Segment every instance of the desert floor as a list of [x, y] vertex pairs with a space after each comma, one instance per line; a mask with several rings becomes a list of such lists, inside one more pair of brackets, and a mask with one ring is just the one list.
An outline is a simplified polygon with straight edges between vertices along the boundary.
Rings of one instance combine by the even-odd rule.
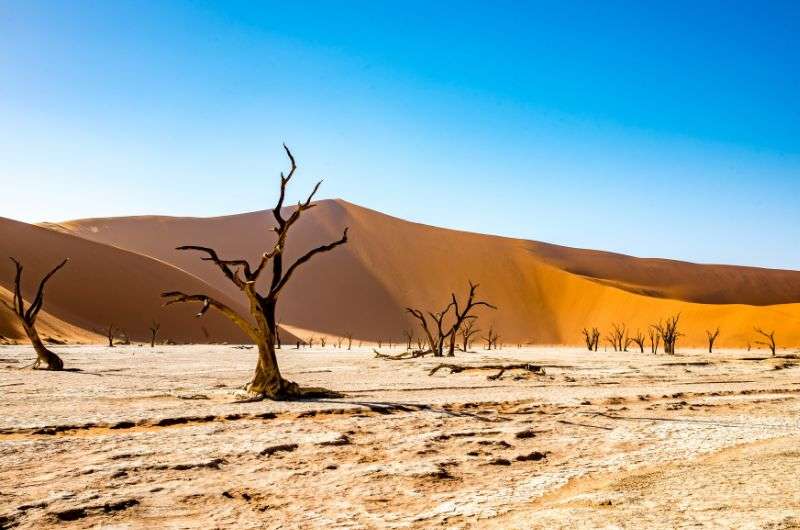
[[457, 363], [532, 362], [546, 366], [546, 375], [508, 373], [498, 380], [486, 379], [493, 372], [426, 373], [437, 362], [430, 358], [399, 361], [377, 360], [370, 351], [281, 350], [284, 376], [308, 386], [323, 386], [346, 392], [346, 398], [288, 403], [236, 403], [254, 365], [255, 351], [245, 347], [208, 345], [147, 347], [56, 346], [72, 372], [53, 373], [21, 369], [34, 358], [30, 347], [0, 347], [0, 528], [109, 527], [120, 528], [428, 528], [432, 527], [531, 528], [585, 527], [660, 528], [699, 526], [726, 528], [799, 528], [800, 518], [800, 363], [788, 351], [773, 359], [763, 352], [724, 351], [711, 355], [696, 351], [673, 356], [543, 347], [457, 354]]

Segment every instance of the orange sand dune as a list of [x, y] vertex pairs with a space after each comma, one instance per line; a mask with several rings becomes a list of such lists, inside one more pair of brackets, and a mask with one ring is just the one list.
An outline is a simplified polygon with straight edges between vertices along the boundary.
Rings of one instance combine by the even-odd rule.
[[[293, 257], [311, 246], [337, 238], [344, 226], [350, 226], [350, 243], [316, 259], [300, 270], [281, 298], [280, 317], [285, 324], [334, 336], [351, 332], [361, 339], [399, 340], [403, 330], [416, 327], [404, 312], [406, 304], [433, 310], [442, 308], [452, 290], [463, 293], [468, 278], [481, 283], [480, 294], [500, 307], [498, 311], [482, 310], [481, 328], [493, 323], [505, 343], [579, 343], [581, 327], [594, 325], [606, 330], [612, 322], [624, 322], [645, 332], [648, 325], [672, 313], [681, 312], [686, 334], [682, 344], [702, 345], [706, 329], [722, 327], [721, 346], [742, 346], [755, 339], [754, 324], [776, 330], [781, 345], [800, 345], [800, 272], [655, 260], [444, 229], [408, 222], [339, 200], [321, 201], [299, 222], [286, 251]], [[175, 265], [234, 297], [240, 295], [212, 266], [195, 254], [173, 250], [182, 243], [214, 246], [224, 257], [254, 260], [273, 243], [270, 211], [213, 218], [139, 217], [77, 220], [50, 226], [96, 241], [144, 254]]]
[[[37, 319], [37, 328], [42, 339], [46, 342], [52, 339], [64, 342], [96, 343], [103, 339], [99, 335], [69, 324], [53, 316], [43, 309]], [[0, 303], [0, 343], [7, 342], [27, 342], [25, 333], [16, 316], [4, 305]], [[0, 286], [0, 300], [12, 303], [13, 293]]]
[[[43, 331], [70, 341], [97, 340], [109, 324], [113, 324], [135, 340], [145, 340], [149, 335], [148, 328], [153, 318], [161, 323], [160, 339], [179, 342], [245, 341], [244, 335], [222, 315], [208, 315], [202, 321], [193, 317], [196, 307], [162, 307], [159, 293], [165, 290], [180, 290], [215, 293], [230, 304], [238, 304], [200, 280], [170, 265], [145, 256], [40, 227], [0, 218], [0, 287], [12, 289], [14, 268], [7, 256], [18, 257], [25, 267], [23, 278], [23, 295], [31, 298], [43, 274], [67, 256], [71, 262], [51, 280], [47, 287], [44, 310], [54, 318], [42, 316]], [[6, 311], [0, 319], [0, 333], [13, 336], [12, 315]]]

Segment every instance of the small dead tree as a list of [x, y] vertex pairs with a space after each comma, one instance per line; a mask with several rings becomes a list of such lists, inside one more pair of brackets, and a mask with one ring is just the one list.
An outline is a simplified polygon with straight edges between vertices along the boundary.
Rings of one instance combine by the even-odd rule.
[[474, 321], [477, 317], [470, 313], [476, 308], [482, 306], [492, 309], [497, 309], [495, 306], [486, 301], [476, 299], [475, 297], [479, 284], [474, 284], [469, 280], [469, 288], [466, 302], [463, 307], [460, 306], [455, 293], [451, 293], [451, 304], [454, 309], [455, 318], [450, 330], [447, 334], [450, 338], [448, 356], [453, 357], [455, 350], [455, 342], [456, 336], [464, 323], [468, 321]]
[[323, 337], [320, 337], [320, 342], [321, 348], [325, 348], [326, 346], [327, 340], [325, 336], [321, 336]]
[[149, 328], [151, 335], [150, 348], [154, 348], [156, 341], [157, 335], [161, 327], [160, 323], [153, 319]]
[[[443, 357], [444, 343], [448, 336], [444, 331], [443, 321], [453, 305], [452, 300], [444, 310], [436, 313], [429, 311], [427, 315], [420, 310], [408, 307], [406, 308], [407, 312], [413, 316], [420, 322], [420, 326], [428, 340], [432, 353], [437, 357]], [[427, 318], [430, 317], [430, 322]]]
[[684, 335], [678, 331], [678, 329], [680, 314], [668, 318], [663, 322], [661, 321], [653, 326], [658, 332], [664, 345], [664, 353], [673, 355], [675, 354], [677, 341], [679, 337]]
[[651, 326], [648, 331], [650, 343], [651, 353], [656, 354], [658, 353], [658, 349], [660, 344], [661, 336], [655, 326]]
[[482, 339], [488, 344], [486, 350], [497, 349], [497, 343], [499, 336], [495, 331], [493, 326], [490, 326], [486, 336]]
[[776, 356], [776, 350], [775, 331], [770, 331], [768, 332], [759, 327], [755, 327], [754, 330], [766, 339], [763, 341], [755, 341], [755, 344], [762, 345], [770, 349], [772, 356]]
[[116, 326], [115, 328], [114, 324], [109, 324], [106, 331], [108, 346], [112, 348], [115, 347], [114, 340], [114, 336], [117, 331]]
[[[247, 299], [252, 321], [228, 306], [204, 294], [188, 294], [180, 292], [166, 292], [161, 295], [168, 300], [165, 304], [199, 302], [203, 304], [198, 316], [202, 316], [211, 307], [222, 313], [238, 326], [258, 346], [258, 359], [253, 377], [247, 386], [247, 390], [259, 398], [290, 399], [309, 395], [334, 394], [323, 389], [303, 390], [295, 383], [282, 378], [274, 348], [276, 329], [276, 309], [279, 295], [298, 269], [314, 257], [347, 243], [347, 227], [339, 240], [310, 249], [285, 268], [284, 263], [286, 244], [290, 230], [304, 213], [316, 205], [311, 203], [321, 183], [317, 183], [305, 201], [298, 203], [288, 216], [284, 215], [283, 209], [287, 186], [296, 171], [296, 162], [290, 150], [283, 145], [291, 167], [286, 175], [281, 172], [279, 198], [272, 212], [276, 225], [273, 229], [277, 237], [272, 249], [264, 253], [255, 268], [245, 259], [221, 259], [214, 249], [195, 245], [180, 246], [177, 250], [192, 250], [207, 254], [203, 259], [214, 263], [228, 280], [240, 290]], [[258, 291], [259, 277], [270, 264], [272, 275], [264, 294]]]
[[626, 351], [632, 342], [628, 336], [626, 324], [612, 324], [612, 330], [606, 338], [612, 345], [615, 351]]
[[404, 330], [403, 334], [406, 340], [406, 350], [411, 350], [412, 348], [412, 343], [414, 339], [414, 336], [412, 332], [408, 330]]
[[645, 337], [643, 333], [639, 330], [637, 330], [636, 335], [629, 339], [634, 343], [640, 348], [640, 352], [644, 354], [645, 342]]
[[348, 333], [346, 334], [347, 344], [347, 349], [348, 351], [351, 350], [352, 344], [352, 333]]
[[312, 335], [306, 342], [309, 348], [309, 349], [313, 348], [315, 338]]
[[12, 304], [2, 300], [3, 304], [17, 316], [38, 357], [32, 367], [36, 369], [40, 368], [57, 371], [63, 369], [63, 362], [60, 357], [45, 346], [38, 334], [36, 327], [36, 321], [44, 302], [44, 292], [47, 282], [63, 267], [67, 264], [68, 258], [63, 261], [44, 276], [40, 282], [35, 296], [32, 303], [26, 308], [22, 293], [22, 281], [23, 267], [17, 259], [10, 258], [16, 268]]
[[582, 333], [584, 337], [586, 346], [589, 351], [596, 351], [598, 350], [601, 334], [598, 328], [594, 327], [590, 330], [587, 328], [583, 328]]
[[475, 327], [475, 319], [470, 319], [464, 323], [461, 328], [460, 333], [462, 344], [461, 350], [464, 352], [468, 351], [470, 344], [472, 340], [472, 337], [480, 333], [480, 329]]
[[708, 341], [708, 348], [709, 353], [713, 353], [714, 345], [720, 333], [720, 329], [718, 326], [714, 331], [706, 330], [706, 333]]

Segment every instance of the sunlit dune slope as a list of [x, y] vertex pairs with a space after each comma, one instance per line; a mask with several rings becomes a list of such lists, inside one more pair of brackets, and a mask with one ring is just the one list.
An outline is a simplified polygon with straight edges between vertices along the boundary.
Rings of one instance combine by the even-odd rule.
[[[30, 300], [35, 294], [38, 282], [47, 271], [67, 256], [71, 261], [47, 285], [44, 310], [56, 319], [50, 320], [42, 314], [43, 334], [50, 334], [73, 341], [85, 341], [92, 332], [101, 334], [111, 324], [135, 340], [145, 340], [149, 335], [148, 327], [154, 318], [161, 323], [160, 339], [180, 342], [245, 341], [244, 335], [221, 315], [208, 315], [202, 320], [192, 317], [198, 307], [179, 306], [163, 307], [159, 294], [168, 290], [215, 293], [230, 304], [237, 304], [200, 280], [181, 270], [152, 258], [41, 227], [0, 218], [0, 288], [13, 289], [14, 266], [5, 256], [14, 256], [24, 264], [23, 295]], [[12, 316], [7, 310], [0, 318], [0, 333], [13, 335], [6, 317]]]
[[[686, 334], [682, 344], [703, 344], [706, 329], [722, 327], [721, 345], [742, 346], [755, 339], [753, 326], [775, 329], [782, 344], [800, 344], [800, 304], [786, 302], [800, 302], [800, 272], [659, 261], [444, 229], [408, 222], [339, 200], [321, 201], [300, 220], [286, 248], [291, 258], [315, 245], [337, 238], [345, 225], [350, 227], [350, 243], [315, 259], [300, 270], [281, 298], [280, 319], [289, 325], [330, 334], [353, 333], [362, 339], [400, 339], [404, 330], [416, 327], [403, 310], [407, 305], [432, 310], [442, 309], [452, 290], [463, 296], [468, 278], [481, 283], [480, 294], [500, 308], [481, 311], [481, 329], [493, 323], [503, 342], [578, 343], [582, 326], [597, 326], [605, 331], [615, 321], [646, 332], [648, 325], [668, 315], [681, 312]], [[184, 244], [212, 245], [225, 257], [254, 260], [273, 243], [271, 211], [212, 218], [138, 217], [77, 220], [54, 225], [57, 229], [160, 259], [199, 277], [234, 297], [241, 295], [212, 266], [193, 253], [174, 251], [174, 247]]]
[[[69, 342], [95, 343], [101, 340], [101, 336], [65, 322], [51, 315], [43, 309], [39, 314], [37, 320], [37, 329], [42, 339], [47, 341], [54, 339], [58, 341]], [[10, 342], [27, 341], [24, 330], [16, 317], [5, 305], [0, 303], [0, 342]], [[0, 286], [0, 299], [11, 304], [13, 299], [13, 293]]]

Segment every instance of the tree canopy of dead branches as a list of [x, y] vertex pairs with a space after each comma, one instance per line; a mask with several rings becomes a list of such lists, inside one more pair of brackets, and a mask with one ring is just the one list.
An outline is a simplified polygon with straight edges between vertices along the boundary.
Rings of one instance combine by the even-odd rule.
[[[223, 259], [214, 248], [195, 245], [179, 246], [177, 250], [201, 252], [204, 256], [200, 259], [213, 263], [229, 281], [243, 293], [249, 305], [252, 321], [225, 304], [205, 294], [174, 291], [161, 294], [166, 300], [165, 305], [192, 302], [201, 303], [198, 318], [212, 308], [224, 315], [240, 328], [258, 347], [258, 360], [252, 380], [248, 383], [247, 388], [256, 398], [285, 399], [299, 398], [309, 394], [318, 395], [326, 393], [318, 390], [302, 389], [297, 384], [282, 378], [275, 353], [276, 331], [276, 307], [280, 294], [299, 268], [320, 254], [330, 251], [347, 242], [348, 228], [344, 229], [342, 236], [337, 240], [309, 250], [288, 265], [284, 263], [287, 239], [291, 229], [303, 214], [315, 206], [312, 201], [322, 181], [317, 183], [304, 201], [300, 201], [288, 215], [283, 211], [287, 186], [296, 172], [297, 166], [291, 151], [284, 145], [284, 149], [291, 165], [287, 174], [281, 173], [279, 196], [272, 212], [276, 224], [273, 228], [276, 237], [272, 248], [264, 252], [259, 261], [253, 264], [243, 259]], [[258, 292], [257, 283], [262, 273], [271, 268], [271, 278], [264, 292]]]
[[[418, 322], [434, 356], [440, 357], [444, 356], [444, 346], [449, 340], [448, 356], [455, 356], [455, 338], [465, 323], [474, 321], [477, 317], [471, 313], [476, 308], [482, 306], [492, 309], [497, 308], [488, 302], [476, 299], [476, 292], [479, 285], [469, 281], [469, 290], [465, 303], [461, 306], [455, 293], [451, 293], [451, 299], [444, 309], [438, 312], [427, 311], [427, 313], [417, 308], [407, 307], [406, 309]], [[449, 316], [452, 309], [453, 316]]]
[[709, 353], [713, 353], [714, 344], [719, 336], [720, 332], [720, 328], [718, 326], [714, 331], [706, 330], [707, 340], [708, 338], [708, 349]]
[[583, 334], [586, 346], [589, 351], [596, 351], [598, 350], [601, 334], [597, 327], [593, 327], [591, 330], [587, 328], [583, 328], [582, 333]]
[[58, 271], [68, 263], [68, 258], [56, 266], [41, 279], [32, 303], [26, 307], [22, 291], [22, 280], [24, 267], [17, 258], [10, 257], [15, 266], [14, 286], [12, 304], [2, 300], [3, 304], [17, 316], [37, 355], [37, 358], [33, 365], [34, 368], [39, 368], [58, 371], [63, 369], [63, 361], [60, 357], [45, 346], [38, 334], [36, 327], [37, 318], [43, 306], [46, 284]]
[[680, 314], [669, 317], [664, 321], [660, 321], [652, 326], [658, 333], [664, 346], [664, 350], [666, 354], [674, 355], [676, 350], [676, 345], [678, 340], [683, 334], [679, 332], [679, 327]]

